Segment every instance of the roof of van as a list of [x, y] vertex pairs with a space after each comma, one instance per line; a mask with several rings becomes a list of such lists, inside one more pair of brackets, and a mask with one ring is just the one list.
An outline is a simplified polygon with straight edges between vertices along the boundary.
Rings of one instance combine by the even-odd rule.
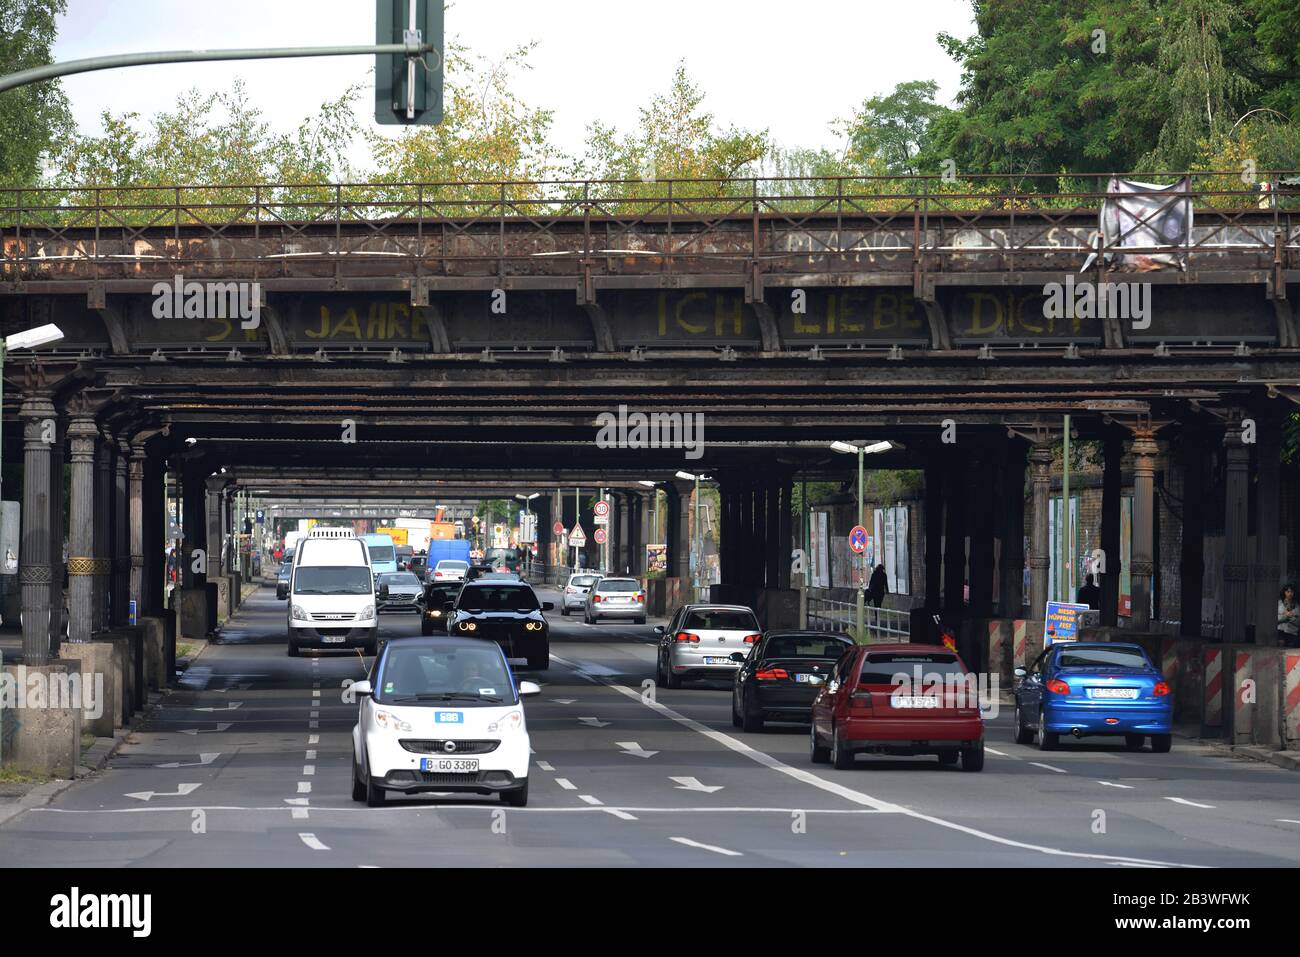
[[355, 537], [350, 538], [309, 538], [300, 543], [296, 559], [298, 566], [343, 565], [369, 565], [369, 556], [364, 542]]

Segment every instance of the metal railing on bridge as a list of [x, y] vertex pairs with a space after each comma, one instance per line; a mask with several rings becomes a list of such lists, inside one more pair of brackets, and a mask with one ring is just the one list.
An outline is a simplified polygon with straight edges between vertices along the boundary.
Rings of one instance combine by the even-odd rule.
[[[843, 633], [857, 638], [857, 607], [855, 602], [843, 601], [810, 595], [807, 598], [807, 617], [808, 627], [813, 630]], [[891, 641], [906, 642], [910, 640], [910, 612], [864, 605], [863, 619], [866, 642], [886, 642]]]

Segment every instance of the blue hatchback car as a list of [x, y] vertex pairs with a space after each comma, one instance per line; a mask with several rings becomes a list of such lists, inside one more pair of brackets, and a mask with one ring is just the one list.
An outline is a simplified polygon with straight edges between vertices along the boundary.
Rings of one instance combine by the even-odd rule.
[[1139, 750], [1149, 736], [1153, 752], [1161, 753], [1170, 751], [1172, 707], [1170, 687], [1141, 646], [1132, 644], [1083, 642], [1056, 642], [1042, 652], [1026, 669], [1016, 669], [1014, 732], [1017, 744], [1036, 743], [1041, 750], [1057, 748], [1062, 734], [1075, 736], [1123, 736], [1129, 750]]

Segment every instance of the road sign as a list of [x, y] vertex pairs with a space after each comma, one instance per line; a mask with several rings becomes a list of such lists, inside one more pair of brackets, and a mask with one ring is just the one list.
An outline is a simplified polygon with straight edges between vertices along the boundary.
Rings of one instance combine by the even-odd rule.
[[608, 502], [601, 500], [595, 503], [593, 511], [595, 516], [600, 517], [608, 516], [610, 510]]
[[603, 528], [597, 528], [594, 533], [594, 539], [597, 544], [604, 544], [607, 540], [607, 531]]
[[1058, 641], [1077, 641], [1079, 625], [1078, 618], [1081, 613], [1089, 611], [1089, 605], [1076, 603], [1049, 601], [1046, 606], [1044, 643], [1046, 647]]
[[852, 528], [849, 534], [849, 546], [852, 551], [857, 554], [861, 554], [866, 550], [868, 537], [866, 529], [858, 524]]
[[388, 125], [428, 125], [441, 123], [443, 113], [443, 65], [444, 4], [438, 0], [414, 0], [409, 7], [406, 0], [376, 0], [376, 44], [405, 43], [407, 31], [418, 31], [420, 42], [432, 44], [437, 51], [425, 55], [417, 61], [400, 54], [378, 54], [375, 63], [375, 117], [377, 123]]
[[593, 520], [594, 524], [603, 526], [608, 525], [610, 520], [608, 515], [604, 515], [596, 514]]
[[575, 524], [569, 536], [569, 545], [575, 547], [582, 547], [586, 545], [586, 535], [579, 522]]
[[558, 536], [563, 535], [565, 531], [565, 527], [562, 522], [556, 521], [553, 526], [553, 533]]

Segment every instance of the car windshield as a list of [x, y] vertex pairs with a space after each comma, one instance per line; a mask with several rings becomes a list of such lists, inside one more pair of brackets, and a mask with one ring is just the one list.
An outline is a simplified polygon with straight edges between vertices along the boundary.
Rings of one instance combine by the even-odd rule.
[[454, 602], [460, 590], [460, 585], [457, 583], [450, 586], [446, 585], [438, 585], [430, 586], [426, 591], [426, 595], [430, 601], [443, 604], [450, 604]]
[[372, 577], [369, 569], [363, 566], [300, 566], [297, 571], [294, 586], [294, 593], [300, 595], [361, 595], [373, 593]]
[[630, 593], [640, 591], [640, 585], [638, 581], [630, 580], [611, 580], [607, 579], [601, 581], [597, 589], [600, 593], [615, 592], [623, 592]]
[[388, 646], [374, 694], [375, 701], [396, 705], [437, 707], [451, 704], [457, 706], [478, 706], [512, 704], [517, 700], [512, 678], [499, 650], [495, 645], [473, 648], [404, 647], [399, 641]]
[[1126, 649], [1104, 649], [1093, 647], [1073, 647], [1063, 649], [1058, 654], [1058, 666], [1064, 668], [1084, 668], [1105, 670], [1114, 668], [1143, 669], [1147, 668], [1147, 661], [1140, 652]]
[[391, 562], [395, 561], [395, 551], [392, 546], [382, 545], [368, 545], [369, 553], [372, 563], [376, 563]]
[[919, 668], [922, 684], [933, 681], [932, 675], [937, 675], [941, 678], [952, 676], [962, 677], [966, 674], [956, 655], [940, 653], [900, 653], [869, 654], [863, 664], [860, 679], [860, 684], [883, 685], [893, 685], [897, 683], [896, 676], [903, 675], [910, 681], [914, 681]]
[[705, 609], [691, 612], [682, 626], [686, 629], [747, 631], [759, 632], [757, 621], [751, 612], [738, 610]]
[[399, 573], [397, 574], [385, 574], [378, 576], [378, 584], [388, 584], [390, 589], [397, 588], [404, 588], [415, 589], [419, 587], [419, 582], [415, 575], [407, 573]]
[[576, 587], [590, 587], [596, 580], [596, 576], [574, 576], [571, 580], [571, 584]]
[[837, 659], [851, 644], [847, 641], [827, 636], [795, 635], [781, 635], [770, 638], [765, 647], [764, 657], [773, 658], [808, 658]]
[[541, 609], [537, 599], [530, 586], [517, 584], [470, 584], [461, 591], [457, 607], [462, 610], [477, 611], [518, 610], [530, 611]]

